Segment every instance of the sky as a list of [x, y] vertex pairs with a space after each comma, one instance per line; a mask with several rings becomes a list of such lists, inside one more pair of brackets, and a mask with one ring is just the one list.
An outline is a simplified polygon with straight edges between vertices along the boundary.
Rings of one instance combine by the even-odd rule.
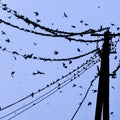
[[[95, 54], [90, 54], [84, 57], [74, 60], [72, 60], [72, 64], [68, 63], [71, 61], [48, 61], [29, 59], [24, 59], [21, 55], [28, 54], [33, 54], [38, 57], [55, 59], [68, 58], [76, 56], [82, 55], [96, 49], [96, 43], [90, 43], [88, 44], [80, 42], [72, 41], [71, 42], [64, 38], [56, 37], [42, 36], [31, 33], [26, 32], [1, 23], [0, 26], [0, 46], [7, 49], [7, 52], [5, 49], [4, 51], [0, 49], [0, 57], [1, 55], [0, 64], [0, 82], [1, 80], [0, 89], [0, 105], [2, 109], [9, 105], [43, 88], [47, 85], [54, 81], [55, 81], [61, 78], [60, 84], [73, 76], [68, 74], [72, 71], [76, 70], [75, 75], [77, 72], [76, 68], [80, 66], [93, 56]], [[40, 20], [39, 24], [48, 28], [56, 30], [57, 29], [63, 31], [76, 32], [80, 32], [85, 31], [89, 29], [94, 29], [98, 30], [100, 26], [105, 27], [110, 27], [111, 33], [118, 32], [117, 29], [120, 25], [119, 21], [120, 17], [118, 13], [120, 1], [116, 0], [112, 1], [113, 0], [91, 0], [93, 1], [85, 0], [50, 0], [52, 1], [46, 0], [42, 1], [36, 0], [32, 1], [28, 0], [2, 0], [1, 2], [7, 5], [10, 9], [17, 11], [19, 15], [22, 15], [27, 17], [31, 20], [36, 22], [37, 18]], [[59, 82], [54, 85], [49, 87], [42, 91], [20, 102], [19, 103], [0, 111], [0, 119], [7, 114], [8, 116], [1, 120], [11, 120], [9, 119], [18, 120], [70, 120], [74, 114], [84, 97], [86, 92], [95, 76], [97, 75], [97, 67], [95, 66], [100, 66], [100, 61], [74, 80], [59, 90], [50, 96], [44, 99], [36, 99], [43, 95], [57, 86]], [[98, 82], [98, 77], [93, 84], [86, 98], [74, 119], [75, 120], [93, 120], [95, 115], [95, 111], [97, 92], [93, 93], [93, 90], [97, 90]], [[119, 105], [120, 107], [120, 91], [119, 93], [120, 84], [119, 80], [120, 76], [119, 71], [117, 73], [117, 78], [114, 79], [110, 77], [110, 114], [110, 120], [119, 120], [120, 118]], [[9, 22], [22, 28], [44, 33], [49, 33], [38, 28], [34, 28], [31, 24], [29, 25], [23, 21], [17, 18], [13, 15], [2, 10], [0, 5], [0, 19]], [[120, 57], [120, 53], [119, 47], [120, 43], [118, 42], [116, 49], [118, 53], [110, 55], [110, 73], [115, 70], [119, 63]], [[13, 112], [13, 114], [8, 114], [15, 110], [29, 103], [34, 100], [36, 101], [30, 104], [34, 106], [20, 114], [18, 113], [25, 109], [25, 107], [19, 111]], [[86, 40], [95, 40], [100, 38], [87, 35], [83, 37], [79, 37]], [[16, 50], [20, 55], [10, 53]], [[33, 73], [37, 73], [38, 70], [44, 74], [37, 74], [33, 75]], [[115, 43], [119, 38], [117, 37], [112, 39]], [[101, 49], [102, 42], [98, 45]], [[56, 56], [55, 51], [59, 52]], [[40, 14], [36, 16], [35, 12]], [[79, 22], [83, 19], [83, 23]], [[61, 80], [62, 75], [64, 79]], [[16, 115], [17, 117], [11, 118]], [[66, 13], [67, 17], [64, 17]], [[9, 42], [5, 40], [11, 40]], [[66, 74], [68, 77], [64, 77]], [[116, 55], [118, 57], [115, 59]], [[41, 102], [37, 101], [41, 100]], [[113, 23], [114, 25], [110, 24]], [[3, 30], [5, 33], [4, 35]]]

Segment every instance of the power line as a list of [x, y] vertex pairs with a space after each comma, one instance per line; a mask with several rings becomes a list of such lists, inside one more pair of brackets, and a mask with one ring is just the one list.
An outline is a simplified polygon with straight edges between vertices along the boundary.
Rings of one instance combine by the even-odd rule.
[[79, 104], [78, 108], [77, 109], [73, 115], [71, 119], [72, 120], [74, 119], [82, 105], [86, 98], [92, 86], [94, 81], [97, 79], [98, 75], [97, 73], [97, 77], [96, 75], [93, 80], [91, 82], [85, 94], [85, 95], [82, 100]]
[[5, 51], [14, 55], [17, 55], [23, 57], [24, 59], [28, 59], [41, 60], [46, 62], [47, 61], [51, 61], [49, 62], [56, 61], [68, 61], [78, 59], [86, 56], [95, 52], [97, 53], [98, 52], [98, 48], [84, 54], [78, 56], [66, 58], [53, 59], [51, 58], [45, 58], [34, 56], [32, 52], [32, 54], [25, 54], [23, 55], [19, 53], [16, 51], [10, 51], [5, 48], [7, 47], [2, 48], [4, 47], [0, 46], [0, 50]]
[[[82, 35], [91, 33], [95, 32], [95, 30], [91, 29], [93, 30], [90, 29], [90, 30], [79, 33], [69, 32], [62, 31], [56, 30], [51, 29], [38, 24], [39, 23], [37, 23], [33, 21], [32, 21], [26, 17], [22, 15], [19, 15], [18, 12], [7, 7], [7, 3], [6, 5], [1, 2], [0, 3], [2, 6], [1, 5], [2, 10], [4, 10], [8, 12], [9, 13], [10, 13], [16, 17], [22, 20], [28, 24], [28, 25], [31, 24], [35, 27], [33, 28], [39, 27], [41, 29], [56, 35], [59, 33], [62, 34], [60, 33], [65, 34], [67, 34], [72, 36], [77, 35]], [[96, 31], [97, 32], [98, 30], [98, 32], [101, 31], [108, 29], [108, 27], [106, 28], [101, 28]]]
[[33, 97], [31, 96], [38, 94], [40, 92], [41, 92], [47, 88], [57, 83], [63, 79], [69, 76], [81, 68], [84, 67], [84, 70], [86, 68], [84, 66], [86, 65], [87, 66], [91, 65], [97, 57], [95, 54], [92, 58], [91, 56], [89, 60], [85, 60], [87, 61], [80, 66], [73, 70], [67, 74], [63, 76], [60, 78], [59, 78], [56, 80], [48, 84], [44, 87], [40, 89], [39, 88], [36, 92], [32, 92], [32, 93], [17, 101], [11, 104], [0, 109], [0, 111], [4, 110], [17, 104], [18, 103], [19, 103], [29, 98], [29, 97]]
[[[48, 92], [43, 95], [39, 97], [33, 101], [25, 105], [20, 108], [19, 108], [16, 110], [0, 118], [1, 119], [2, 119], [9, 116], [14, 113], [20, 110], [21, 109], [25, 108], [23, 107], [27, 107], [27, 108], [18, 113], [7, 120], [10, 120], [16, 117], [24, 112], [29, 109], [33, 107], [47, 98], [52, 95], [56, 92], [58, 91], [65, 86], [70, 83], [82, 74], [87, 70], [91, 68], [93, 66], [101, 60], [97, 59], [98, 60], [94, 61], [94, 63], [86, 69], [85, 70], [84, 68], [82, 73], [78, 72], [78, 73], [73, 75], [73, 76], [69, 78], [58, 86], [57, 86]], [[45, 97], [43, 99], [39, 100], [41, 97]], [[28, 107], [27, 106], [30, 105], [31, 103], [32, 105]], [[35, 101], [40, 100], [37, 102]], [[63, 83], [63, 87], [62, 85]], [[58, 90], [55, 90], [56, 89]], [[56, 91], [53, 91], [54, 90]], [[45, 96], [46, 95], [48, 96]], [[37, 103], [34, 103], [35, 102]]]

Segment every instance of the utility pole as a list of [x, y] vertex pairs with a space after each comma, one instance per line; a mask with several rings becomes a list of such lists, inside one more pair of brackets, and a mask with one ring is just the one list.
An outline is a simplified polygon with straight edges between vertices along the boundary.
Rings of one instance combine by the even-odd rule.
[[109, 77], [110, 75], [114, 76], [114, 74], [110, 74], [109, 71], [109, 56], [111, 52], [112, 54], [116, 53], [116, 51], [112, 51], [113, 47], [112, 49], [112, 37], [120, 36], [120, 33], [115, 34], [114, 32], [112, 35], [110, 31], [109, 33], [109, 27], [106, 32], [103, 34], [91, 34], [91, 36], [103, 36], [104, 38], [104, 42], [102, 48], [102, 49], [99, 53], [101, 60], [101, 64], [99, 74], [99, 80], [98, 89], [97, 100], [96, 107], [95, 116], [95, 120], [109, 120]]
[[109, 120], [109, 61], [110, 47], [111, 33], [109, 32], [109, 28], [104, 34], [94, 34], [91, 36], [104, 36], [104, 42], [102, 48], [102, 49], [99, 53], [101, 60], [101, 65], [99, 73], [100, 78], [99, 76], [99, 79], [98, 89], [97, 100], [96, 107], [95, 120], [101, 120], [103, 114], [103, 120]]

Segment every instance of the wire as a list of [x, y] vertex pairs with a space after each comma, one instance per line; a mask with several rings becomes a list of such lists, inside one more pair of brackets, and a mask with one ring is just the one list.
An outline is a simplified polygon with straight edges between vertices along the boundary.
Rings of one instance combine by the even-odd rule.
[[[35, 27], [33, 28], [38, 27], [41, 29], [56, 35], [57, 33], [68, 34], [73, 36], [74, 35], [78, 35], [89, 34], [89, 33], [91, 29], [90, 30], [79, 33], [67, 32], [63, 31], [55, 30], [42, 26], [37, 23], [33, 21], [32, 21], [26, 17], [22, 15], [19, 15], [16, 11], [11, 9], [7, 7], [7, 3], [6, 5], [1, 2], [0, 3], [2, 6], [1, 5], [2, 10], [7, 11], [9, 13], [10, 13], [16, 17], [22, 20], [28, 24], [28, 25], [31, 24]], [[109, 28], [102, 28], [98, 30], [98, 32], [104, 30]], [[93, 33], [93, 30], [90, 32]]]
[[6, 46], [4, 49], [1, 45], [0, 47], [0, 50], [5, 51], [9, 53], [13, 53], [11, 54], [16, 55], [23, 57], [25, 59], [29, 59], [27, 58], [32, 59], [36, 60], [35, 59], [37, 60], [41, 60], [46, 62], [47, 61], [52, 61], [50, 62], [55, 61], [68, 61], [78, 59], [86, 56], [93, 53], [98, 51], [99, 49], [98, 48], [84, 54], [78, 56], [66, 58], [55, 59], [49, 58], [45, 58], [33, 56], [33, 54], [28, 54], [30, 55], [25, 54], [23, 55], [15, 51], [13, 51], [13, 52], [6, 49]]
[[92, 86], [94, 81], [97, 79], [98, 75], [97, 73], [97, 77], [96, 75], [93, 80], [92, 79], [91, 83], [86, 92], [85, 95], [82, 100], [79, 104], [78, 108], [77, 109], [73, 115], [71, 119], [72, 120], [73, 120], [81, 107], [86, 98], [88, 94], [90, 89], [91, 89]]
[[[103, 39], [95, 40], [91, 40], [77, 39], [69, 37], [71, 35], [66, 35], [58, 34], [60, 35], [56, 34], [55, 35], [51, 34], [47, 34], [35, 31], [23, 28], [19, 27], [19, 26], [11, 24], [12, 23], [7, 22], [4, 20], [0, 19], [0, 23], [2, 23], [12, 27], [20, 30], [25, 32], [32, 33], [36, 35], [38, 35], [50, 37], [62, 37], [70, 41], [82, 42], [87, 43], [99, 42], [103, 41]], [[83, 31], [83, 33], [84, 33], [84, 32]]]
[[[58, 86], [54, 88], [48, 92], [38, 98], [33, 101], [29, 103], [14, 111], [0, 118], [1, 119], [2, 119], [9, 116], [10, 115], [25, 107], [31, 104], [32, 104], [32, 105], [23, 110], [10, 118], [7, 120], [10, 120], [21, 114], [25, 111], [31, 108], [44, 100], [55, 93], [56, 92], [58, 91], [65, 86], [74, 80], [82, 74], [87, 70], [93, 66], [95, 64], [100, 61], [99, 59], [97, 60], [93, 63], [94, 64], [90, 66], [86, 69], [82, 69], [85, 70], [81, 73], [78, 72], [78, 76], [76, 76], [74, 75], [62, 83], [61, 82], [60, 86]], [[45, 95], [47, 95], [46, 97], [45, 97], [37, 102], [35, 103], [33, 103]], [[57, 88], [57, 90], [53, 91], [53, 90]], [[63, 83], [65, 85], [62, 86]], [[54, 91], [51, 93], [49, 92]], [[71, 78], [74, 77], [73, 79]], [[64, 83], [67, 82], [66, 84]], [[50, 94], [48, 95], [46, 94]]]
[[91, 56], [89, 60], [85, 60], [87, 61], [80, 66], [73, 70], [67, 74], [63, 76], [62, 77], [57, 79], [58, 80], [51, 82], [53, 83], [48, 84], [44, 87], [40, 89], [37, 90], [39, 91], [33, 92], [25, 97], [11, 104], [0, 109], [0, 111], [4, 110], [17, 104], [18, 103], [22, 102], [22, 101], [27, 99], [28, 98], [33, 96], [46, 89], [46, 87], [47, 89], [49, 85], [49, 87], [57, 83], [63, 79], [67, 77], [75, 72], [86, 65], [88, 65], [88, 66], [93, 63], [95, 58], [97, 58], [97, 57], [95, 54], [92, 58]]

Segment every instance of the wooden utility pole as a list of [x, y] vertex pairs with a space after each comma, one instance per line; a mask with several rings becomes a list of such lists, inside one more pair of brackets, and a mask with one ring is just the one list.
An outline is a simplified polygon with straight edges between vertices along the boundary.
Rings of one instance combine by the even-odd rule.
[[99, 76], [99, 80], [98, 89], [97, 100], [96, 107], [95, 120], [101, 120], [101, 119], [103, 115], [103, 120], [109, 120], [109, 62], [110, 46], [110, 39], [111, 41], [110, 34], [111, 34], [108, 29], [104, 34], [95, 34], [92, 36], [104, 36], [104, 42], [102, 48], [102, 49], [99, 53], [101, 60], [101, 65], [99, 73], [100, 78]]

